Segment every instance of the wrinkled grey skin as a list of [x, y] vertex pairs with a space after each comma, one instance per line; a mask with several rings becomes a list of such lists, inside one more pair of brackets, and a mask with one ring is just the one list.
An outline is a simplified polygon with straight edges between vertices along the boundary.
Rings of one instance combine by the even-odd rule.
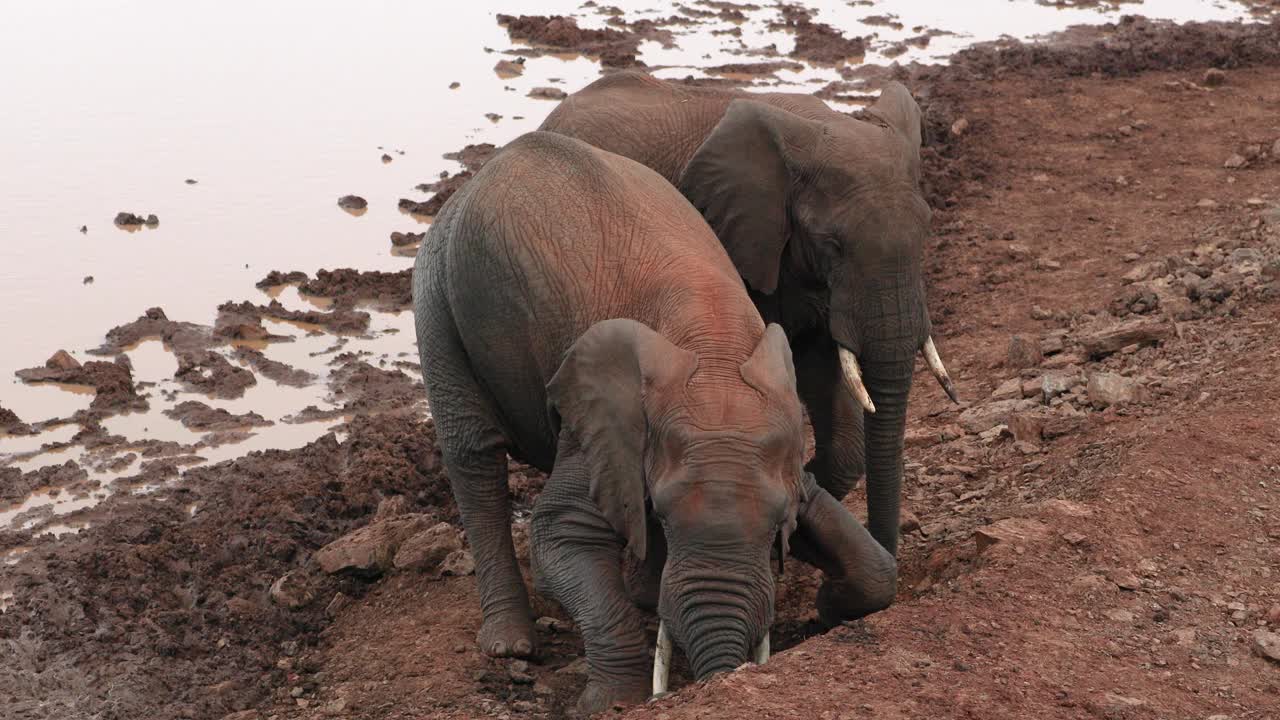
[[797, 552], [827, 571], [819, 609], [829, 621], [858, 617], [889, 605], [894, 595], [896, 564], [853, 517], [803, 471], [802, 417], [789, 345], [779, 326], [765, 326], [718, 240], [692, 206], [660, 176], [639, 164], [559, 135], [532, 132], [511, 143], [443, 207], [419, 253], [413, 277], [418, 346], [441, 449], [474, 556], [484, 619], [479, 638], [483, 651], [495, 656], [528, 656], [535, 650], [529, 604], [512, 546], [507, 481], [508, 452], [551, 474], [533, 512], [531, 554], [538, 589], [564, 605], [582, 631], [590, 672], [578, 709], [588, 713], [646, 697], [651, 663], [641, 608], [657, 610], [699, 677], [741, 665], [772, 623], [775, 594], [770, 550], [793, 541]]
[[[744, 278], [765, 321], [780, 323], [790, 339], [799, 378], [799, 392], [813, 424], [818, 451], [809, 468], [832, 495], [842, 499], [866, 469], [869, 530], [888, 551], [897, 553], [904, 422], [915, 356], [930, 334], [921, 266], [921, 249], [930, 227], [930, 210], [919, 188], [920, 109], [904, 86], [890, 82], [863, 121], [835, 111], [813, 96], [775, 93], [760, 94], [668, 84], [638, 72], [618, 72], [597, 81], [565, 99], [540, 127], [639, 161], [665, 176], [703, 213]], [[856, 354], [876, 413], [866, 415], [841, 380], [837, 344]]]

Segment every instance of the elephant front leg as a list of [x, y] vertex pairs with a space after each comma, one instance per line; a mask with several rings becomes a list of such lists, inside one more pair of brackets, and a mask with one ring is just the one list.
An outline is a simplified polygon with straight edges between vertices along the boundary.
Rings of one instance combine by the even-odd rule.
[[808, 411], [815, 438], [815, 454], [805, 469], [814, 475], [818, 484], [838, 500], [843, 499], [865, 473], [863, 413], [843, 379], [835, 343], [828, 336], [813, 339], [793, 351], [797, 380], [797, 390]]
[[617, 703], [631, 704], [644, 701], [649, 694], [650, 662], [643, 615], [631, 601], [622, 572], [624, 544], [588, 497], [585, 474], [576, 462], [562, 455], [535, 507], [532, 523], [532, 551], [536, 585], [540, 592], [557, 600], [567, 610], [583, 635], [588, 667], [588, 683], [578, 701], [577, 711], [585, 716], [605, 710]]

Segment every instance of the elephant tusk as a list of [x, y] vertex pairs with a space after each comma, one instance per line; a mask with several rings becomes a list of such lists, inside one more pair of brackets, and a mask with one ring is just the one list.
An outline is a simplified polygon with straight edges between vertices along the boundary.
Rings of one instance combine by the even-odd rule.
[[672, 642], [664, 621], [660, 621], [656, 643], [652, 682], [652, 690], [654, 697], [667, 693], [669, 673], [672, 651]]
[[754, 656], [754, 662], [758, 665], [764, 665], [769, 659], [771, 654], [770, 649], [770, 636], [767, 632], [761, 640], [755, 649]]
[[862, 407], [869, 413], [875, 413], [875, 407], [862, 380], [858, 363], [854, 353], [843, 347], [839, 347], [838, 354], [843, 371], [851, 390]]
[[937, 349], [931, 336], [929, 335], [923, 347], [925, 358], [931, 371], [951, 401], [958, 404], [959, 402], [953, 383], [938, 353]]

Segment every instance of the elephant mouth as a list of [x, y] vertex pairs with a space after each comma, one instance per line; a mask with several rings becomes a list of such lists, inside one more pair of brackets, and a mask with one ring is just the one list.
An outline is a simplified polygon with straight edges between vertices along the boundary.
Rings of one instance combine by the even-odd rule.
[[[665, 621], [660, 621], [655, 647], [652, 681], [652, 694], [656, 697], [666, 694], [668, 690], [669, 674], [674, 644], [670, 635]], [[753, 663], [760, 665], [766, 664], [771, 655], [770, 636], [767, 631], [753, 650]]]

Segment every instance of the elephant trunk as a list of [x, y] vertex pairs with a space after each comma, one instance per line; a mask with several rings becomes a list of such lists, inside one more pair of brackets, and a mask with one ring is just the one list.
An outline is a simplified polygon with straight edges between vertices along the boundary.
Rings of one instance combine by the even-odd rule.
[[900, 498], [903, 468], [902, 460], [907, 403], [913, 377], [914, 357], [909, 355], [904, 359], [881, 361], [866, 359], [863, 363], [864, 376], [869, 395], [877, 410], [866, 415], [864, 429], [865, 437], [868, 517], [868, 531], [890, 553], [896, 556], [899, 526]]
[[698, 680], [719, 672], [731, 671], [756, 656], [760, 643], [767, 635], [773, 613], [773, 582], [766, 555], [762, 577], [744, 577], [737, 574], [699, 573], [699, 577], [690, 579], [676, 577], [674, 582], [665, 585], [659, 613], [670, 626], [676, 639], [686, 652], [691, 668]]

